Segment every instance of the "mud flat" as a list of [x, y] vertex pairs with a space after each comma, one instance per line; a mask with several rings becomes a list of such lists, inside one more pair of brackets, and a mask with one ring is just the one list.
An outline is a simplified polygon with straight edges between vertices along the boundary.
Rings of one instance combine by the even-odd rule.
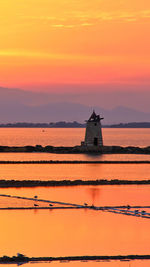
[[113, 146], [109, 146], [97, 147], [89, 148], [85, 146], [64, 147], [46, 146], [44, 147], [40, 145], [35, 145], [37, 146], [22, 146], [18, 147], [14, 146], [0, 146], [0, 152], [24, 152], [39, 152], [54, 153], [67, 154], [84, 153], [88, 153], [107, 154], [150, 154], [150, 146], [146, 147], [137, 147], [129, 146], [131, 147]]
[[36, 180], [0, 180], [0, 188], [12, 188], [31, 187], [51, 187], [68, 186], [95, 185], [95, 186], [98, 185], [150, 185], [150, 180], [121, 180], [115, 179], [113, 180], [58, 180], [50, 180], [46, 181]]

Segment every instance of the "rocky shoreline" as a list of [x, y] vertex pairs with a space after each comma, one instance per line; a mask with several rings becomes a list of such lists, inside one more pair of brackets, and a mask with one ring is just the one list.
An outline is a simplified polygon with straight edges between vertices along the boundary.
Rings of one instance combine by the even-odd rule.
[[105, 256], [74, 256], [56, 257], [28, 257], [21, 254], [20, 255], [11, 257], [7, 256], [0, 257], [0, 263], [3, 264], [9, 263], [10, 264], [16, 264], [14, 263], [20, 264], [32, 262], [47, 262], [58, 261], [62, 262], [69, 261], [94, 261], [101, 260], [99, 261], [112, 260], [150, 260], [150, 255], [123, 255]]
[[150, 154], [150, 146], [146, 147], [136, 147], [132, 146], [126, 147], [118, 146], [114, 146], [92, 147], [90, 148], [86, 146], [80, 146], [66, 147], [60, 146], [62, 147], [49, 146], [45, 146], [37, 145], [35, 146], [0, 146], [0, 152], [4, 152], [5, 153], [10, 152], [19, 153], [24, 152], [22, 153], [39, 152], [48, 153], [67, 154], [78, 154], [82, 153], [87, 154], [112, 154]]

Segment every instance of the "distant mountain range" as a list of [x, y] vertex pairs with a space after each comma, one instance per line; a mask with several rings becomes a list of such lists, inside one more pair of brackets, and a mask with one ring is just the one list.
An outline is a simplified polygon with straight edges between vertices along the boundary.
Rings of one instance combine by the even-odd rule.
[[103, 124], [112, 124], [134, 122], [150, 122], [150, 113], [147, 113], [123, 106], [119, 106], [110, 110], [102, 108], [98, 106], [89, 106], [75, 102], [71, 102], [67, 101], [62, 97], [62, 101], [60, 101], [60, 96], [58, 102], [57, 98], [57, 94], [30, 92], [17, 89], [0, 88], [0, 123], [30, 122], [39, 123], [45, 123], [61, 121], [77, 121], [83, 123], [90, 116], [93, 109], [104, 118]]

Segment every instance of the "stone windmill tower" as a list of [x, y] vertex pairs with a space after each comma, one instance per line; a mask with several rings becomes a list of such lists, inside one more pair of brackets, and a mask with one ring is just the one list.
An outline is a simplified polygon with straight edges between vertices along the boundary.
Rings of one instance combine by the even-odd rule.
[[94, 110], [91, 116], [87, 122], [86, 120], [87, 124], [86, 126], [85, 141], [81, 144], [90, 148], [94, 147], [96, 147], [94, 148], [103, 146], [102, 130], [101, 123], [102, 118], [98, 115], [97, 116]]

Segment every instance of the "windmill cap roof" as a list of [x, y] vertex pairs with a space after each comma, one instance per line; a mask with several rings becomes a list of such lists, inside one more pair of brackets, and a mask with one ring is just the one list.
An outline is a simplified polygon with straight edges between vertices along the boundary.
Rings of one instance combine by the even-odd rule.
[[93, 112], [88, 121], [97, 122], [98, 122], [103, 119], [102, 117], [101, 119], [100, 115], [97, 115], [93, 109]]

